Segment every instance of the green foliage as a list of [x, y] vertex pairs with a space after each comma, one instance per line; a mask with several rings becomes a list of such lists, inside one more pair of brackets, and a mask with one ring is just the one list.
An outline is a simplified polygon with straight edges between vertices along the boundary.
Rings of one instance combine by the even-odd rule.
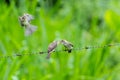
[[[0, 2], [0, 56], [11, 55], [18, 53], [24, 54], [27, 53], [36, 53], [40, 51], [46, 51], [49, 44], [51, 42], [54, 40], [65, 39], [73, 43], [75, 48], [82, 47], [89, 45], [102, 45], [119, 42], [120, 38], [119, 39], [120, 31], [119, 33], [120, 19], [120, 1], [118, 0], [75, 0], [30, 0], [32, 1], [26, 0], [10, 0], [10, 3], [8, 3], [4, 0]], [[37, 54], [29, 56], [16, 57], [10, 58], [0, 58], [0, 80], [120, 80], [120, 59], [119, 61], [120, 55], [119, 53], [120, 49], [117, 47], [110, 48], [104, 48], [87, 50], [73, 51], [70, 55], [65, 52], [60, 52], [52, 53], [50, 60], [46, 60], [47, 53], [42, 55]], [[28, 37], [24, 37], [24, 29], [20, 26], [19, 22], [18, 17], [25, 13], [29, 13], [35, 16], [35, 20], [31, 23], [38, 26], [37, 32]]]

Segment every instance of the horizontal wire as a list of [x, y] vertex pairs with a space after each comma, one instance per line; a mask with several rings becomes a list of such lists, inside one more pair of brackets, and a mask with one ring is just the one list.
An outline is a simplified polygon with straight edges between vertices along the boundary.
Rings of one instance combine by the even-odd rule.
[[[23, 53], [25, 54], [18, 53], [11, 55], [0, 56], [0, 60], [3, 59], [11, 58], [16, 57], [29, 56], [33, 55], [42, 54], [49, 53], [46, 51], [39, 51], [41, 52], [31, 53]], [[91, 49], [104, 48], [115, 46], [120, 46], [120, 43], [117, 43], [113, 44], [109, 44], [101, 46], [100, 45], [96, 46], [88, 46], [76, 48], [71, 49], [74, 51], [86, 50]], [[67, 52], [67, 50], [58, 50], [54, 51], [55, 53], [58, 52]]]

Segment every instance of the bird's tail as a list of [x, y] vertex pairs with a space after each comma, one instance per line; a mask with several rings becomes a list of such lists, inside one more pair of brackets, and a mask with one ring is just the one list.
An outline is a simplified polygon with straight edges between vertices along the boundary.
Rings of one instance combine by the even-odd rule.
[[51, 58], [50, 57], [50, 53], [49, 52], [46, 58], [47, 59]]
[[25, 36], [28, 36], [35, 32], [37, 30], [37, 26], [32, 25], [28, 25], [30, 26], [26, 27]]

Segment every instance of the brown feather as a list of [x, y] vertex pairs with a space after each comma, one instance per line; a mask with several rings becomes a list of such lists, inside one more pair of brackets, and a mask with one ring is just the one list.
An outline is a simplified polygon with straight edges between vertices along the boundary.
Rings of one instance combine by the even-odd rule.
[[72, 43], [67, 41], [68, 40], [61, 40], [60, 42], [63, 44], [66, 49], [65, 51], [68, 51], [66, 52], [71, 53], [73, 48], [73, 44]]
[[48, 49], [48, 54], [46, 58], [49, 59], [52, 51], [54, 51], [54, 50], [57, 46], [58, 45], [58, 41], [53, 41], [53, 42], [49, 44]]

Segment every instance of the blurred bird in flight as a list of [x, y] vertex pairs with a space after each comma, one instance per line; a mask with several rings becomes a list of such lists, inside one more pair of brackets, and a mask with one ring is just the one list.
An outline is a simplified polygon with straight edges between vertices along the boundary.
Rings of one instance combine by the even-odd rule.
[[32, 15], [25, 13], [26, 14], [22, 14], [24, 15], [19, 17], [20, 25], [23, 27], [25, 27], [25, 36], [29, 36], [30, 35], [37, 30], [37, 26], [31, 25], [30, 23], [32, 19], [33, 21], [34, 17]]

